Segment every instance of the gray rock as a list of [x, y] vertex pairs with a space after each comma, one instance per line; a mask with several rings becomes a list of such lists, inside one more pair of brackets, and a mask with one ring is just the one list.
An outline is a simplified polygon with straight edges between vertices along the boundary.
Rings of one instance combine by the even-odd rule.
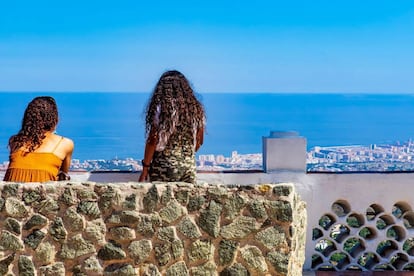
[[175, 191], [175, 198], [177, 201], [178, 202], [183, 205], [187, 205], [189, 201], [189, 191], [186, 189], [179, 189]]
[[36, 249], [38, 246], [42, 241], [46, 235], [43, 231], [35, 229], [33, 232], [24, 239], [24, 243], [28, 246], [33, 249]]
[[187, 276], [191, 275], [189, 273], [186, 265], [185, 262], [181, 261], [172, 265], [168, 268], [166, 272], [166, 276]]
[[43, 265], [48, 265], [52, 264], [55, 260], [55, 256], [56, 252], [55, 248], [51, 243], [47, 242], [44, 242], [39, 244], [35, 251], [35, 257], [40, 264]]
[[81, 188], [83, 189], [77, 189], [76, 193], [81, 202], [84, 201], [96, 202], [98, 198], [97, 194], [92, 190], [88, 189]]
[[224, 206], [224, 214], [227, 219], [233, 219], [238, 216], [240, 215], [240, 211], [245, 207], [246, 202], [245, 198], [244, 198], [238, 194], [234, 194], [228, 198], [229, 199], [225, 201]]
[[262, 254], [262, 253], [258, 247], [254, 246], [246, 246], [241, 249], [241, 254], [243, 258], [246, 262], [247, 266], [251, 269], [260, 272], [258, 273], [263, 273], [267, 271], [268, 269], [265, 259]]
[[4, 207], [5, 203], [5, 201], [1, 196], [0, 199], [0, 211], [2, 211]]
[[96, 251], [94, 244], [84, 239], [81, 234], [77, 234], [69, 239], [62, 245], [62, 249], [60, 255], [63, 259], [74, 259], [88, 254], [95, 253]]
[[162, 225], [163, 223], [162, 219], [159, 213], [155, 212], [149, 215], [151, 220], [152, 225], [154, 225], [154, 227], [158, 227]]
[[15, 253], [13, 253], [5, 258], [0, 260], [0, 275], [6, 275], [6, 274], [9, 270], [10, 264], [14, 261], [15, 255]]
[[18, 266], [18, 270], [19, 276], [35, 276], [35, 267], [32, 260], [30, 256], [22, 255], [20, 257], [19, 255]]
[[57, 194], [58, 190], [60, 190], [61, 186], [60, 185], [50, 184], [52, 183], [48, 184], [47, 184], [39, 186], [39, 189], [42, 189], [45, 195], [53, 195]]
[[137, 208], [137, 201], [136, 194], [131, 194], [125, 198], [125, 200], [122, 205], [124, 209], [128, 209], [133, 210]]
[[242, 265], [239, 263], [235, 263], [235, 264], [229, 267], [226, 267], [220, 274], [220, 276], [250, 276], [250, 274], [248, 270]]
[[125, 211], [115, 212], [111, 214], [107, 220], [108, 223], [117, 224], [123, 224], [134, 225], [140, 222], [141, 220], [141, 215], [140, 213], [136, 211], [127, 210]]
[[137, 272], [132, 265], [123, 263], [119, 264], [112, 264], [105, 268], [104, 275], [105, 276], [138, 276], [138, 274]]
[[183, 207], [177, 202], [173, 200], [168, 203], [166, 207], [162, 208], [159, 213], [160, 216], [162, 220], [168, 223], [171, 223], [179, 218], [183, 215], [184, 211], [183, 212]]
[[222, 203], [228, 200], [229, 196], [227, 189], [221, 186], [211, 186], [213, 187], [209, 189], [208, 188], [207, 193], [210, 199], [213, 200], [217, 202]]
[[282, 185], [278, 185], [273, 188], [273, 193], [279, 196], [288, 196], [292, 193], [293, 189], [293, 187], [292, 186]]
[[23, 193], [22, 197], [25, 203], [28, 204], [34, 203], [36, 202], [40, 202], [43, 198], [43, 194], [41, 191], [37, 190], [24, 190]]
[[80, 213], [90, 217], [90, 218], [95, 219], [99, 218], [101, 216], [101, 212], [98, 206], [98, 204], [97, 202], [89, 201], [81, 201], [78, 206], [77, 211]]
[[125, 258], [126, 257], [126, 253], [122, 250], [121, 245], [118, 244], [113, 241], [110, 241], [110, 242], [104, 245], [98, 252], [98, 258], [102, 260], [121, 260]]
[[173, 198], [172, 194], [172, 190], [170, 185], [167, 185], [165, 190], [163, 192], [161, 196], [161, 203], [165, 205], [166, 204]]
[[292, 207], [290, 202], [282, 200], [278, 200], [276, 201], [268, 201], [266, 202], [266, 206], [269, 210], [269, 215], [273, 218], [278, 220], [282, 222], [291, 222], [293, 221], [292, 212]]
[[85, 220], [83, 216], [78, 213], [75, 206], [70, 206], [65, 212], [64, 221], [65, 223], [71, 231], [70, 232], [82, 231], [85, 227]]
[[49, 229], [49, 233], [55, 241], [57, 241], [61, 243], [66, 239], [68, 233], [67, 232], [65, 228], [61, 217], [56, 217], [51, 224]]
[[47, 217], [51, 218], [57, 215], [59, 208], [58, 202], [52, 198], [48, 197], [47, 198], [39, 202], [41, 203], [37, 204], [38, 212]]
[[140, 212], [132, 211], [128, 211], [122, 211], [121, 214], [121, 223], [130, 225], [134, 225], [138, 223], [140, 221], [141, 217], [142, 216], [138, 213]]
[[288, 273], [289, 255], [284, 254], [281, 252], [275, 251], [273, 251], [268, 253], [266, 259], [272, 264], [276, 271], [277, 271], [282, 274], [287, 275]]
[[153, 224], [153, 222], [152, 215], [146, 215], [144, 214], [140, 216], [140, 219], [136, 229], [138, 233], [139, 233], [146, 237], [152, 237], [155, 233], [155, 228]]
[[105, 241], [106, 227], [106, 226], [102, 219], [98, 219], [91, 221], [87, 222], [87, 225], [85, 229], [85, 237], [91, 241], [97, 242], [98, 244], [103, 245]]
[[208, 261], [210, 262], [204, 263], [204, 264], [190, 269], [191, 273], [192, 276], [216, 276], [218, 275], [217, 271], [217, 267], [214, 262]]
[[148, 264], [144, 264], [141, 268], [141, 276], [161, 276], [161, 274], [158, 269], [154, 264], [150, 264], [150, 263]]
[[152, 250], [152, 244], [151, 240], [141, 239], [142, 240], [132, 241], [128, 247], [128, 251], [129, 255], [134, 261], [137, 264], [144, 262], [146, 258], [148, 258]]
[[158, 265], [163, 266], [164, 266], [171, 260], [170, 247], [168, 244], [157, 244], [154, 249], [156, 258]]
[[214, 254], [214, 246], [211, 242], [210, 240], [197, 240], [191, 244], [188, 250], [188, 256], [191, 262], [192, 261], [201, 261], [199, 260], [207, 261], [213, 258]]
[[249, 204], [249, 208], [250, 212], [254, 218], [259, 219], [265, 219], [268, 217], [264, 203], [262, 200], [254, 200]]
[[5, 198], [16, 197], [18, 196], [19, 184], [10, 183], [12, 184], [5, 185], [3, 186], [2, 195]]
[[145, 195], [143, 199], [144, 210], [147, 212], [151, 212], [155, 211], [159, 200], [159, 197], [157, 189], [155, 185], [152, 185], [152, 186]]
[[200, 210], [202, 206], [203, 206], [206, 201], [206, 198], [203, 196], [196, 195], [189, 198], [189, 201], [187, 207], [188, 212], [194, 212]]
[[227, 239], [244, 238], [258, 229], [259, 229], [259, 226], [254, 218], [243, 216], [239, 216], [241, 217], [238, 217], [230, 224], [222, 227], [220, 234], [225, 238]]
[[43, 266], [39, 268], [40, 272], [40, 276], [65, 276], [65, 268], [63, 263], [59, 262], [58, 262], [48, 266]]
[[73, 267], [72, 270], [72, 276], [87, 276], [86, 274], [82, 272], [82, 270], [81, 265], [77, 265]]
[[115, 190], [112, 186], [108, 186], [106, 185], [104, 186], [99, 186], [96, 188], [100, 191], [97, 192], [100, 193], [100, 199], [98, 200], [98, 204], [99, 208], [105, 211], [111, 208], [114, 203], [114, 201], [120, 200], [120, 196]]
[[112, 236], [114, 240], [121, 241], [125, 241], [132, 240], [136, 238], [136, 235], [134, 230], [128, 227], [114, 227], [110, 229], [109, 232]]
[[166, 226], [168, 227], [163, 227], [159, 228], [157, 236], [159, 240], [170, 242], [171, 242], [178, 238], [176, 232], [175, 226]]
[[177, 230], [187, 237], [191, 239], [193, 239], [201, 237], [201, 233], [199, 229], [193, 220], [188, 216], [186, 216], [179, 222], [177, 226]]
[[220, 217], [222, 209], [222, 205], [215, 202], [216, 201], [211, 201], [207, 209], [200, 211], [200, 215], [198, 223], [199, 227], [203, 230], [207, 232], [210, 236], [214, 237], [218, 237], [220, 229]]
[[184, 245], [182, 241], [177, 239], [178, 240], [174, 240], [171, 244], [171, 249], [173, 258], [176, 259], [181, 258], [184, 254]]
[[15, 251], [19, 251], [24, 249], [24, 247], [23, 242], [20, 240], [21, 239], [8, 231], [2, 230], [0, 236], [0, 250], [5, 251], [10, 250]]
[[221, 240], [219, 244], [218, 255], [219, 253], [219, 261], [220, 265], [227, 265], [231, 264], [234, 260], [239, 244], [238, 242], [229, 240]]
[[46, 226], [48, 221], [46, 217], [39, 214], [34, 214], [25, 224], [23, 228], [25, 230], [30, 230], [34, 228], [40, 229], [41, 228], [45, 226]]
[[60, 198], [60, 202], [61, 201], [67, 205], [70, 206], [75, 205], [78, 201], [76, 191], [71, 187], [66, 187]]
[[19, 221], [15, 219], [9, 217], [5, 219], [4, 224], [4, 229], [18, 235], [22, 234], [21, 233], [21, 225]]
[[95, 274], [102, 275], [103, 271], [103, 269], [99, 262], [99, 261], [95, 256], [91, 256], [84, 261], [82, 267], [88, 274]]
[[5, 210], [7, 215], [14, 218], [22, 218], [27, 216], [28, 215], [28, 211], [22, 201], [16, 198], [12, 197], [8, 198], [7, 197], [5, 204]]
[[281, 226], [275, 225], [277, 226], [270, 227], [256, 234], [256, 239], [262, 243], [268, 250], [274, 249], [280, 246], [281, 245], [285, 245], [283, 246], [287, 247], [286, 239], [286, 235], [283, 228]]

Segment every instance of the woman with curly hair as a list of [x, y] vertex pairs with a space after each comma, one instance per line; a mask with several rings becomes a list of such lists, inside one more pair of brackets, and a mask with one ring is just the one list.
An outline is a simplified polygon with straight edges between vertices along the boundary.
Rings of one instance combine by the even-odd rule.
[[172, 70], [164, 73], [160, 78], [153, 92], [146, 109], [146, 143], [144, 157], [142, 161], [143, 169], [138, 181], [179, 181], [195, 183], [196, 177], [196, 173], [195, 152], [199, 149], [203, 142], [205, 123], [205, 114], [204, 107], [196, 97], [191, 87], [189, 82], [182, 73]]
[[55, 181], [62, 177], [62, 179], [68, 179], [68, 171], [70, 166], [72, 153], [74, 148], [73, 140], [54, 134], [58, 121], [58, 112], [56, 103], [53, 97], [43, 96], [34, 98], [28, 105], [25, 111], [20, 131], [16, 134], [10, 137], [9, 142], [10, 155], [9, 158], [9, 165], [4, 177], [4, 181], [23, 182], [38, 182]]

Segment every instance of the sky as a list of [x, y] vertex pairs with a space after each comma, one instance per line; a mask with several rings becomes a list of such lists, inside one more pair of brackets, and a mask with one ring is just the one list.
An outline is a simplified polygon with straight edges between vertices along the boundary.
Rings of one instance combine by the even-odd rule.
[[60, 1], [42, 0], [34, 1], [0, 1], [0, 91], [131, 92], [150, 92], [160, 76], [165, 70], [176, 69], [184, 73], [198, 92], [263, 92], [296, 93], [414, 93], [414, 0], [368, 0], [256, 1], [228, 1], [224, 0], [190, 1], [82, 0]]

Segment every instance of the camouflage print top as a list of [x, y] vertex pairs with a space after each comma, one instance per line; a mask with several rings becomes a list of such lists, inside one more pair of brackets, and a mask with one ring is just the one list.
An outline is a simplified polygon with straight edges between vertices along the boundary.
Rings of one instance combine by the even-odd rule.
[[162, 151], [155, 151], [149, 170], [150, 181], [155, 181], [174, 182], [179, 181], [191, 183], [195, 183], [196, 174], [195, 151], [193, 128], [177, 124], [175, 132], [171, 134], [165, 147]]

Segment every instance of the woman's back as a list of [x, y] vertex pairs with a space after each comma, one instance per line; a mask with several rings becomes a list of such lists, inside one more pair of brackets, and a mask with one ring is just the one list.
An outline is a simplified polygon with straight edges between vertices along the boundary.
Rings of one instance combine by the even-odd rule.
[[9, 166], [4, 178], [5, 181], [26, 182], [37, 182], [56, 181], [68, 150], [73, 149], [73, 142], [69, 139], [63, 137], [52, 133], [48, 133], [40, 146], [34, 152], [27, 152], [23, 148], [11, 153]]
[[56, 102], [52, 97], [46, 96], [41, 96], [33, 99], [28, 105], [24, 113], [21, 128], [18, 133], [10, 137], [9, 142], [10, 155], [8, 168], [4, 177], [4, 181], [25, 182], [42, 182], [58, 180], [59, 171], [66, 175], [69, 169], [74, 145], [73, 140], [54, 134], [58, 121], [58, 112]]
[[191, 183], [195, 182], [196, 172], [195, 149], [192, 125], [191, 127], [180, 124], [176, 126], [176, 130], [172, 133], [163, 151], [155, 151], [150, 170], [149, 169], [150, 178], [155, 181], [182, 181]]
[[147, 138], [144, 155], [144, 159], [142, 160], [143, 170], [138, 181], [143, 181], [148, 179], [152, 181], [181, 181], [195, 183], [196, 170], [195, 157], [195, 153], [203, 142], [205, 119], [204, 108], [197, 98], [189, 82], [181, 72], [175, 70], [171, 70], [164, 73], [160, 78], [147, 105], [146, 112], [146, 132]]

